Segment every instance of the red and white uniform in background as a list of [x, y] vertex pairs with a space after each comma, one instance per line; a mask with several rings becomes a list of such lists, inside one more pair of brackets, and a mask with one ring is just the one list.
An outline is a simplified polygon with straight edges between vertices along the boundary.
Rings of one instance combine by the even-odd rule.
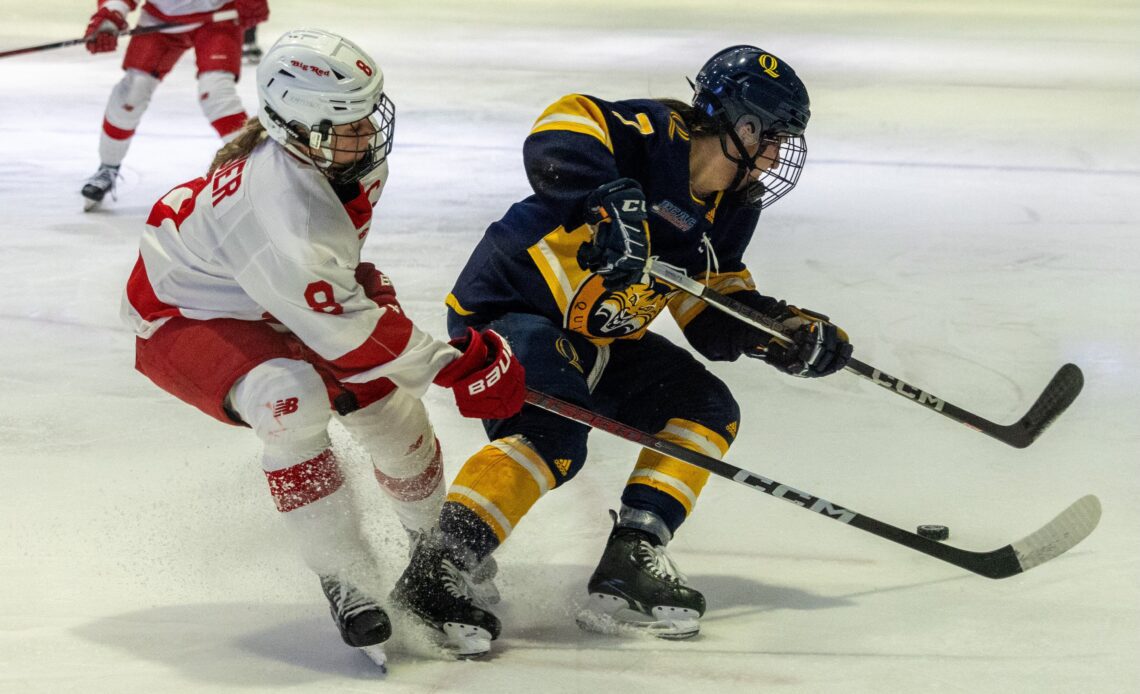
[[[132, 37], [127, 47], [122, 66], [126, 73], [113, 90], [106, 108], [99, 150], [102, 164], [116, 166], [124, 159], [133, 136], [157, 86], [184, 53], [192, 48], [196, 57], [199, 104], [208, 121], [222, 139], [227, 141], [242, 127], [247, 117], [235, 87], [241, 64], [242, 26], [249, 20], [241, 16], [236, 20], [213, 23], [208, 21], [213, 12], [236, 9], [242, 14], [264, 18], [269, 13], [265, 0], [150, 0], [142, 5], [138, 25], [143, 27], [172, 22], [186, 22], [187, 26]], [[125, 17], [140, 4], [135, 0], [99, 0], [99, 9], [115, 11]]]

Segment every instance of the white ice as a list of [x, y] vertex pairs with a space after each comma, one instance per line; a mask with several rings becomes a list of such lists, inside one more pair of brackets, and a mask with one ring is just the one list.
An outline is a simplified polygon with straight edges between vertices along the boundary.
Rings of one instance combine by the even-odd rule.
[[[313, 24], [354, 37], [381, 61], [398, 114], [392, 175], [365, 255], [392, 275], [404, 304], [423, 327], [443, 334], [443, 298], [484, 227], [527, 191], [520, 144], [545, 104], [572, 90], [612, 99], [688, 95], [685, 80], [719, 47], [758, 43], [795, 66], [813, 95], [808, 166], [796, 191], [767, 211], [746, 259], [766, 291], [828, 313], [852, 335], [858, 357], [995, 421], [1016, 420], [1062, 363], [1079, 363], [1088, 383], [1073, 407], [1031, 449], [1014, 450], [844, 373], [821, 382], [795, 381], [754, 362], [711, 365], [743, 402], [743, 424], [729, 461], [900, 527], [945, 523], [955, 546], [986, 551], [1023, 537], [1086, 492], [1100, 496], [1105, 510], [1100, 528], [1069, 554], [1017, 577], [993, 582], [715, 477], [671, 548], [712, 607], [692, 641], [620, 640], [581, 633], [572, 620], [637, 448], [599, 432], [592, 437], [592, 459], [574, 483], [543, 498], [499, 553], [505, 632], [486, 663], [442, 660], [408, 627], [393, 638], [387, 678], [339, 641], [316, 582], [293, 552], [265, 488], [251, 432], [223, 427], [164, 394], [133, 370], [133, 338], [118, 322], [119, 298], [148, 208], [166, 190], [201, 173], [218, 143], [195, 104], [193, 61], [186, 57], [156, 94], [125, 164], [117, 202], [83, 215], [78, 189], [97, 164], [97, 137], [107, 93], [119, 77], [118, 58], [65, 49], [3, 60], [0, 118], [0, 692], [482, 691], [487, 692], [1140, 692], [1140, 433], [1140, 237], [1140, 7], [1132, 0], [818, 0], [782, 3], [566, 0], [274, 2], [262, 45], [289, 28]], [[4, 0], [0, 50], [80, 36], [94, 3]], [[385, 596], [406, 549], [374, 485], [358, 484], [378, 560], [369, 588]], [[445, 390], [426, 399], [444, 443], [449, 475], [483, 442], [478, 423], [458, 417]], [[251, 70], [239, 85], [248, 106], [255, 104]], [[350, 452], [358, 483], [366, 461]], [[679, 338], [667, 317], [657, 329]]]

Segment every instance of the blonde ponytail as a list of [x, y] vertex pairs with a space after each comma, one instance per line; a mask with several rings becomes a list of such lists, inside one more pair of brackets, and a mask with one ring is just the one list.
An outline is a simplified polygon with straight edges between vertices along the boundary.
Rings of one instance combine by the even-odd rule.
[[268, 136], [263, 126], [257, 117], [253, 115], [243, 126], [234, 139], [222, 146], [215, 155], [207, 175], [211, 175], [220, 167], [228, 162], [247, 156], [260, 142]]

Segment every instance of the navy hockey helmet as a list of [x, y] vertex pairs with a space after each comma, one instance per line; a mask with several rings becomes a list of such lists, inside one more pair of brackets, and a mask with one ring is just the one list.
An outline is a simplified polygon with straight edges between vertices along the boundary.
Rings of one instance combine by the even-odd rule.
[[[754, 46], [740, 45], [721, 50], [705, 63], [694, 81], [693, 108], [716, 123], [725, 155], [738, 165], [738, 176], [731, 187], [736, 189], [752, 171], [755, 179], [748, 187], [749, 200], [763, 208], [785, 194], [796, 184], [806, 156], [804, 134], [810, 115], [810, 101], [806, 88], [793, 69], [774, 55]], [[779, 144], [779, 153], [774, 163], [757, 162], [761, 155], [771, 144]], [[752, 148], [756, 148], [756, 154], [747, 154]], [[730, 141], [736, 146], [729, 148]]]

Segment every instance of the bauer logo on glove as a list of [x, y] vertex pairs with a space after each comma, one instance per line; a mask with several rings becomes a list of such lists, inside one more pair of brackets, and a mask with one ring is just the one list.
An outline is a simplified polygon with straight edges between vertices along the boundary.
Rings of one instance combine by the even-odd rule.
[[449, 342], [462, 353], [438, 373], [434, 381], [438, 385], [452, 389], [458, 409], [463, 416], [482, 419], [504, 419], [517, 413], [522, 407], [526, 398], [525, 371], [505, 341], [495, 330], [487, 329], [480, 332], [469, 327], [465, 335]]
[[487, 373], [487, 375], [472, 382], [468, 385], [467, 390], [470, 395], [476, 395], [485, 391], [492, 387], [502, 379], [510, 368], [513, 355], [508, 346], [504, 341], [504, 348], [500, 358]]

